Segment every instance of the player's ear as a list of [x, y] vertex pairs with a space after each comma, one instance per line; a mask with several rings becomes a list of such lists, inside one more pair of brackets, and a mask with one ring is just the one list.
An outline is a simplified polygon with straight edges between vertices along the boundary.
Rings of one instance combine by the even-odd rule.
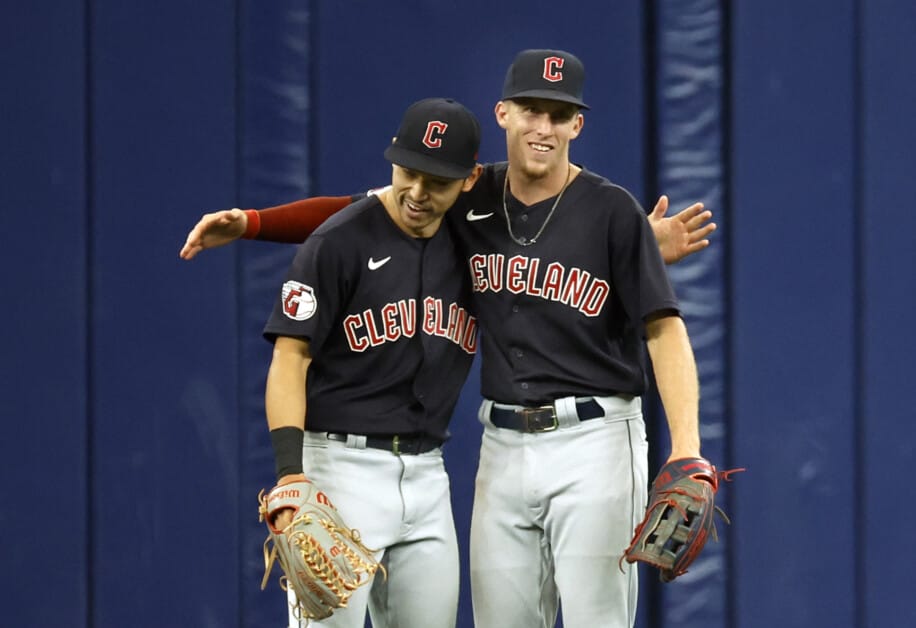
[[503, 129], [507, 128], [508, 108], [508, 104], [504, 101], [498, 101], [495, 107], [494, 111], [498, 125]]
[[471, 190], [480, 176], [483, 170], [483, 168], [480, 164], [476, 164], [473, 170], [469, 176], [464, 179], [462, 186], [461, 191], [466, 192]]
[[576, 115], [570, 139], [574, 139], [578, 137], [582, 130], [584, 126], [584, 115], [580, 112], [576, 114]]

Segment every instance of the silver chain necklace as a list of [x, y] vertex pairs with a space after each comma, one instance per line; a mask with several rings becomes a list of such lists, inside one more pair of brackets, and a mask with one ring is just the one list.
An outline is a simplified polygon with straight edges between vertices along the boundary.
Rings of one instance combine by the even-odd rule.
[[555, 211], [564, 193], [570, 182], [571, 174], [571, 165], [569, 165], [567, 179], [552, 206], [548, 214], [537, 233], [530, 239], [519, 238], [513, 232], [506, 202], [509, 177], [508, 167], [507, 169], [503, 188], [502, 203], [508, 231], [511, 239], [520, 246], [529, 246], [535, 243], [543, 232]]

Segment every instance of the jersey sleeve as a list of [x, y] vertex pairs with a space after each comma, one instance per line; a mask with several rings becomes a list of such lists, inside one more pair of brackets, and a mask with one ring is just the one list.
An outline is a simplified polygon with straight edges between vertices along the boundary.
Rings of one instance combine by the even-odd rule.
[[632, 321], [643, 321], [654, 314], [666, 311], [679, 315], [679, 304], [669, 280], [663, 259], [646, 213], [635, 199], [626, 192], [622, 192], [623, 196], [617, 200], [618, 204], [614, 228], [611, 233], [611, 265], [613, 280], [628, 316]]
[[318, 355], [338, 315], [337, 309], [344, 301], [342, 295], [347, 289], [345, 277], [349, 276], [343, 266], [343, 261], [340, 255], [341, 247], [331, 245], [326, 238], [316, 235], [301, 244], [287, 272], [284, 282], [276, 294], [273, 310], [263, 332], [265, 338], [272, 342], [279, 336], [298, 337], [309, 341], [312, 355]]

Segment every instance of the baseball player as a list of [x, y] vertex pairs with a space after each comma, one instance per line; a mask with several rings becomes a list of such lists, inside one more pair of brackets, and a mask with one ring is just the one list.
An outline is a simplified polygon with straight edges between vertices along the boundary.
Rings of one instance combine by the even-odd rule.
[[[511, 64], [494, 114], [506, 133], [508, 162], [486, 166], [477, 184], [446, 217], [471, 275], [475, 304], [482, 330], [482, 403], [477, 417], [484, 423], [471, 532], [471, 575], [475, 622], [478, 628], [553, 626], [561, 597], [566, 628], [634, 625], [638, 587], [635, 567], [618, 562], [644, 512], [648, 481], [646, 436], [639, 397], [647, 390], [646, 345], [668, 420], [672, 447], [669, 459], [699, 456], [698, 385], [693, 355], [650, 223], [628, 191], [570, 162], [568, 145], [582, 132], [584, 67], [574, 55], [559, 50], [525, 50]], [[333, 212], [336, 199], [310, 199], [260, 213], [235, 211], [205, 215], [188, 237], [182, 257], [246, 234], [263, 239], [302, 239], [317, 214]], [[659, 232], [677, 228], [676, 247], [665, 256], [674, 260], [708, 245], [708, 214], [697, 204], [672, 219], [661, 220], [667, 200], [652, 212]]]
[[508, 163], [489, 166], [465, 201], [464, 220], [451, 221], [467, 256], [482, 331], [482, 403], [478, 416], [484, 424], [471, 530], [471, 582], [477, 628], [553, 626], [560, 598], [566, 628], [631, 627], [635, 620], [638, 575], [632, 566], [619, 567], [619, 560], [645, 510], [648, 481], [646, 433], [639, 399], [648, 386], [643, 347], [647, 345], [669, 426], [673, 458], [699, 457], [698, 378], [689, 339], [644, 211], [626, 190], [569, 161], [569, 147], [583, 130], [583, 65], [574, 55], [559, 50], [526, 50], [518, 54], [508, 71], [495, 115], [506, 136]]
[[469, 283], [443, 217], [461, 193], [472, 187], [482, 168], [476, 164], [480, 126], [472, 113], [454, 100], [426, 99], [408, 107], [394, 142], [384, 151], [393, 168], [391, 187], [350, 205], [323, 224], [299, 247], [263, 334], [275, 344], [265, 395], [266, 413], [276, 457], [278, 484], [308, 478], [330, 496], [344, 520], [360, 532], [364, 545], [378, 551], [388, 576], [356, 591], [345, 608], [313, 626], [363, 628], [367, 606], [374, 625], [414, 628], [454, 628], [458, 596], [458, 549], [441, 446], [448, 437], [447, 426], [477, 347], [477, 323], [471, 310]]

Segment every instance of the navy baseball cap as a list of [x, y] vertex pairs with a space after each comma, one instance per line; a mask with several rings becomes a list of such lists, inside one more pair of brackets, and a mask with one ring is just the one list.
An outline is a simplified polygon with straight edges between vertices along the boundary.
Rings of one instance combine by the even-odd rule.
[[506, 74], [502, 96], [503, 100], [519, 98], [537, 98], [572, 103], [584, 109], [589, 109], [582, 99], [585, 74], [583, 63], [575, 56], [562, 50], [530, 49], [519, 52]]
[[470, 175], [476, 165], [480, 142], [480, 126], [475, 114], [455, 100], [442, 98], [429, 98], [414, 103], [406, 111], [397, 134], [392, 144], [388, 146], [384, 153], [385, 158], [393, 164], [432, 175], [452, 179], [463, 179]]

